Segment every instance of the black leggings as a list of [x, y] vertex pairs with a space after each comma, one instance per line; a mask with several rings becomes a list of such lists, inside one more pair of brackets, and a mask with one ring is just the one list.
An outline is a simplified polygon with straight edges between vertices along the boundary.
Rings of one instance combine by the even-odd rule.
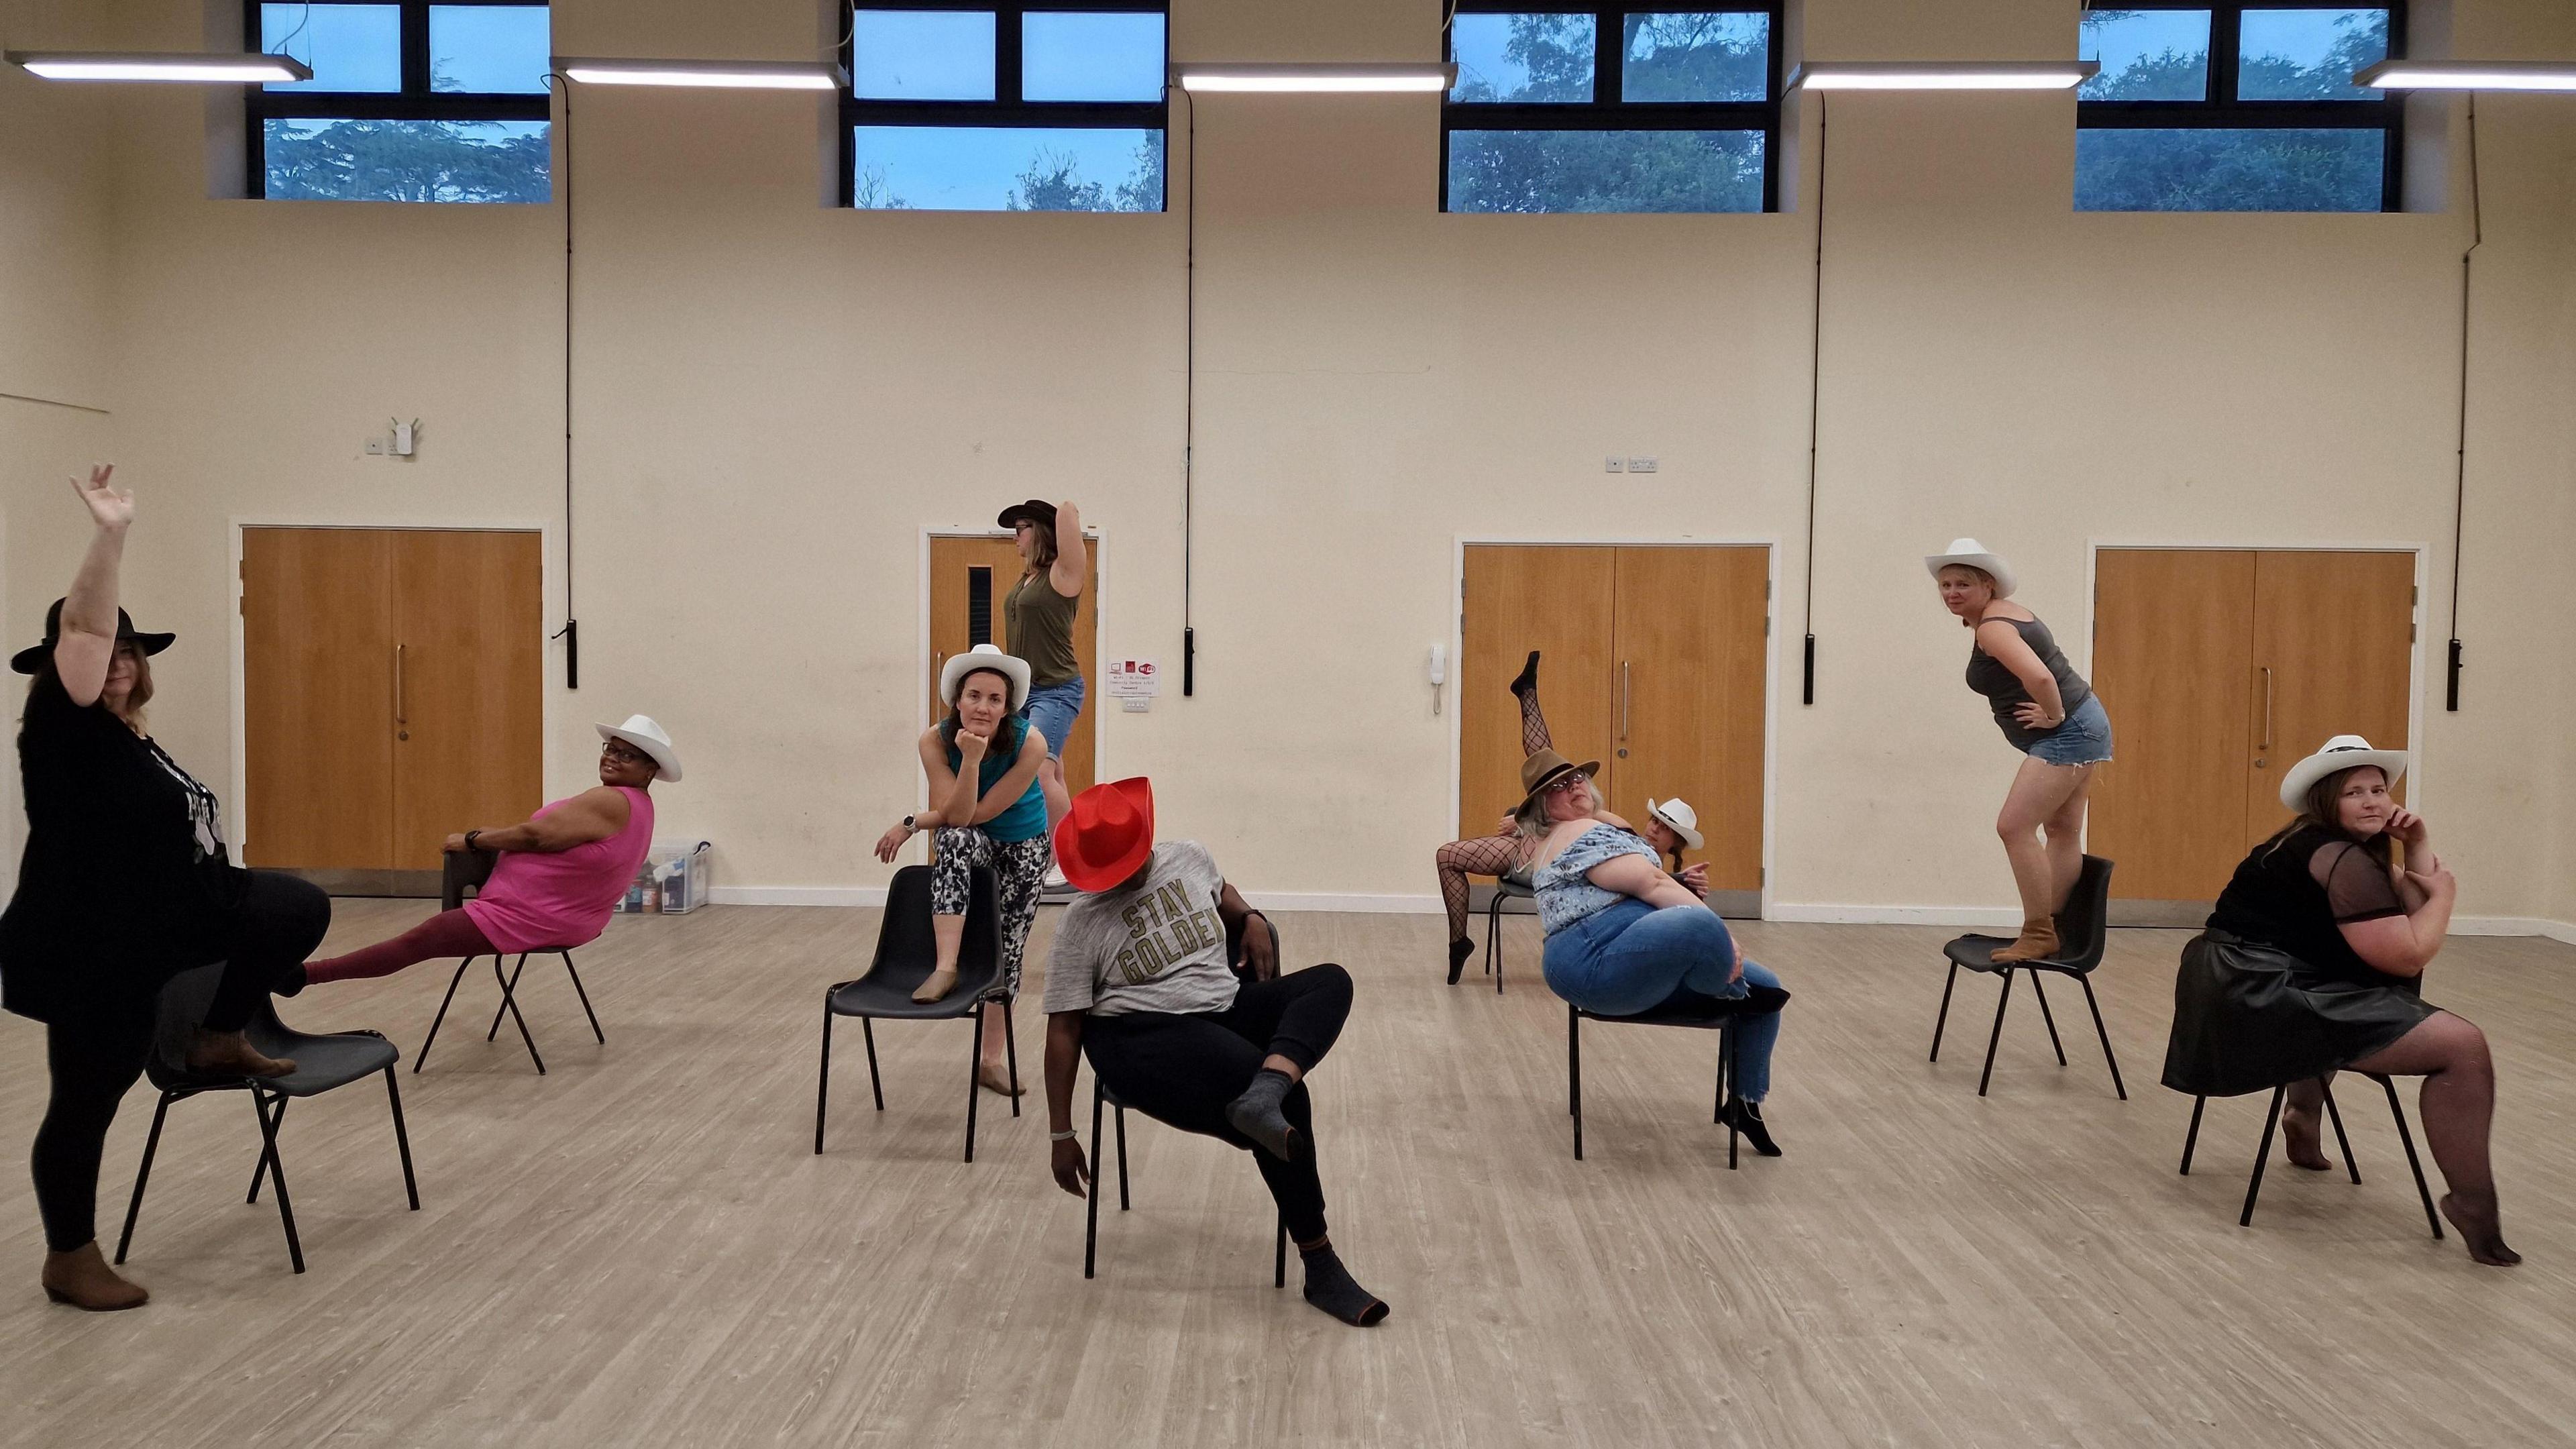
[[1310, 1099], [1303, 1081], [1288, 1092], [1281, 1109], [1305, 1144], [1295, 1161], [1282, 1161], [1231, 1128], [1223, 1109], [1250, 1084], [1267, 1056], [1276, 1053], [1310, 1073], [1335, 1042], [1352, 1006], [1352, 979], [1339, 965], [1323, 964], [1242, 987], [1233, 1006], [1221, 1012], [1190, 1014], [1146, 1013], [1087, 1017], [1083, 1044], [1095, 1072], [1113, 1095], [1152, 1118], [1185, 1131], [1209, 1135], [1252, 1153], [1292, 1237], [1304, 1245], [1326, 1236], [1325, 1203], [1317, 1168]]
[[[46, 1034], [51, 1095], [30, 1156], [34, 1183], [49, 1250], [76, 1249], [94, 1238], [96, 1194], [104, 1140], [123, 1096], [142, 1073], [155, 1037], [156, 1004], [147, 998], [50, 1023]], [[202, 1023], [208, 1030], [235, 1031], [247, 1026], [271, 991], [301, 985], [301, 961], [318, 945], [329, 924], [328, 895], [301, 879], [269, 872], [252, 872], [240, 907], [214, 947], [227, 965]]]

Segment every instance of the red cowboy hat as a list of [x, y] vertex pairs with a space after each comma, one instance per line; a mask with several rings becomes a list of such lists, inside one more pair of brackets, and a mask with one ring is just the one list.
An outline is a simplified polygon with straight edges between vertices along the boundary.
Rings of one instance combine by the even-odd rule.
[[1108, 891], [1133, 877], [1148, 858], [1154, 845], [1154, 808], [1150, 781], [1142, 776], [1097, 785], [1075, 797], [1054, 838], [1055, 855], [1066, 880], [1082, 892]]

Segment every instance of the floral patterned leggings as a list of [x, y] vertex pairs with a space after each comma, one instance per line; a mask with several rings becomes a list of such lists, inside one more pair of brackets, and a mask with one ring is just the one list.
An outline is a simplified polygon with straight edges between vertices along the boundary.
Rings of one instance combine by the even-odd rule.
[[[1451, 941], [1468, 940], [1469, 874], [1499, 876], [1525, 868], [1530, 848], [1536, 844], [1511, 832], [1492, 836], [1454, 841], [1437, 848], [1435, 860]], [[1524, 755], [1552, 746], [1551, 740], [1534, 687], [1520, 697]]]
[[934, 916], [965, 916], [971, 896], [971, 870], [979, 866], [991, 868], [997, 877], [1003, 983], [1006, 993], [1015, 999], [1020, 987], [1026, 942], [1033, 923], [1050, 858], [1049, 841], [1045, 835], [1009, 842], [994, 841], [982, 828], [970, 827], [940, 827], [935, 834], [936, 858], [933, 865], [932, 908]]

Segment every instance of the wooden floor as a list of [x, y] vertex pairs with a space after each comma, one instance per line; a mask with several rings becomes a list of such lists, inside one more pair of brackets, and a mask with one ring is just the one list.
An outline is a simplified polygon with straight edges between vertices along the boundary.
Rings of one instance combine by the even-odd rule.
[[[1745, 924], [1746, 944], [1794, 989], [1769, 1115], [1789, 1154], [1730, 1173], [1708, 1111], [1714, 1041], [1697, 1032], [1587, 1029], [1587, 1162], [1570, 1158], [1562, 1008], [1538, 981], [1534, 920], [1507, 921], [1511, 992], [1441, 985], [1436, 917], [1283, 916], [1290, 962], [1341, 959], [1359, 979], [1359, 1008], [1316, 1082], [1323, 1167], [1342, 1254], [1395, 1313], [1373, 1332], [1337, 1325], [1270, 1283], [1271, 1213], [1246, 1157], [1140, 1120], [1131, 1131], [1136, 1210], [1103, 1213], [1100, 1278], [1080, 1277], [1083, 1208], [1048, 1180], [1042, 1108], [1015, 1121], [988, 1096], [976, 1163], [961, 1164], [965, 1028], [949, 1023], [882, 1030], [888, 1110], [871, 1112], [857, 1032], [840, 1036], [829, 1155], [811, 1155], [819, 994], [866, 958], [875, 911], [718, 908], [686, 917], [620, 919], [581, 964], [610, 1041], [593, 1045], [559, 968], [533, 961], [524, 995], [552, 1075], [536, 1077], [516, 1041], [480, 1041], [497, 993], [470, 980], [426, 1074], [402, 1078], [425, 1207], [405, 1212], [382, 1093], [364, 1085], [297, 1107], [283, 1145], [311, 1272], [290, 1275], [274, 1210], [243, 1203], [257, 1130], [238, 1096], [176, 1107], [129, 1267], [157, 1296], [142, 1312], [92, 1317], [45, 1304], [33, 1284], [42, 1241], [22, 1171], [0, 1196], [0, 1399], [7, 1443], [290, 1446], [314, 1444], [1629, 1445], [2539, 1445], [2571, 1442], [2576, 1396], [2576, 948], [2529, 940], [2454, 940], [2428, 993], [2489, 1027], [2504, 1083], [2496, 1144], [2517, 1271], [2487, 1269], [2427, 1235], [2383, 1104], [2358, 1081], [2342, 1096], [2366, 1184], [2275, 1166], [2252, 1228], [2235, 1225], [2262, 1099], [2213, 1103], [2194, 1176], [2174, 1172], [2189, 1103], [2156, 1086], [2179, 932], [2120, 932], [2099, 981], [2134, 1100], [2115, 1101], [2074, 990], [2053, 993], [2072, 1066], [2058, 1067], [2020, 990], [1989, 1099], [1974, 1094], [1994, 988], [1966, 980], [1941, 1064], [1924, 1061], [1940, 982], [1937, 929]], [[431, 964], [389, 981], [317, 989], [286, 1009], [306, 1029], [380, 1027], [412, 1054], [449, 974]], [[41, 1029], [0, 1018], [0, 1140], [21, 1152], [43, 1103]], [[100, 1225], [112, 1243], [150, 1112], [138, 1090], [109, 1142]], [[420, 903], [343, 901], [331, 945], [371, 941], [425, 914]], [[1042, 1030], [1033, 992], [1018, 1032], [1029, 1080]]]

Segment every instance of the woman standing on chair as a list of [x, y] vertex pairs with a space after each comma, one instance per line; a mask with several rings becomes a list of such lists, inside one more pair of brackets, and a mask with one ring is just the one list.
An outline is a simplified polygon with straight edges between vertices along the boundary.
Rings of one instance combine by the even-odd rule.
[[2044, 624], [2028, 609], [2009, 600], [2017, 582], [2009, 564], [1973, 539], [1961, 538], [1946, 553], [1925, 557], [1945, 607], [1975, 634], [1965, 678], [1970, 689], [1987, 699], [2005, 739], [2025, 755], [1996, 823], [2020, 896], [2023, 921], [2018, 937], [1992, 956], [1999, 963], [2051, 958], [2061, 948], [2055, 924], [2080, 871], [2089, 786], [2095, 766], [2113, 758], [2109, 717], [2085, 680], [2073, 670]]
[[[999, 936], [1004, 992], [1017, 997], [1025, 950], [1049, 863], [1047, 806], [1038, 777], [1050, 743], [1020, 712], [1030, 691], [1030, 665], [990, 644], [980, 644], [943, 665], [940, 693], [952, 714], [919, 737], [920, 761], [929, 781], [930, 808], [907, 816], [879, 839], [875, 854], [889, 863], [915, 833], [936, 830], [932, 904], [936, 956], [934, 970], [913, 995], [918, 1002], [937, 1002], [955, 988], [974, 867], [993, 869], [998, 882]], [[998, 1002], [984, 1007], [979, 1081], [998, 1094], [1019, 1095], [1004, 1069], [1005, 1018]]]
[[33, 1177], [48, 1248], [40, 1283], [52, 1300], [94, 1311], [137, 1307], [149, 1294], [108, 1267], [94, 1239], [95, 1196], [104, 1138], [123, 1094], [140, 1076], [153, 1045], [160, 988], [180, 972], [222, 961], [222, 979], [184, 1060], [185, 1069], [213, 1078], [280, 1077], [295, 1070], [292, 1060], [266, 1058], [243, 1035], [272, 992], [294, 994], [304, 983], [299, 963], [328, 929], [331, 903], [321, 889], [293, 876], [232, 866], [223, 840], [218, 802], [145, 732], [144, 708], [154, 695], [149, 660], [173, 644], [172, 634], [138, 632], [118, 602], [122, 547], [135, 512], [132, 496], [111, 487], [112, 466], [98, 466], [76, 488], [95, 525], [87, 553], [67, 595], [49, 610], [44, 641], [12, 658], [16, 672], [33, 676], [18, 740], [28, 831], [16, 894], [0, 920], [0, 1005], [46, 1024], [50, 1098], [32, 1150]]
[[577, 948], [597, 938], [649, 852], [656, 811], [649, 792], [654, 779], [678, 781], [683, 769], [669, 736], [655, 720], [639, 713], [618, 727], [594, 726], [603, 741], [596, 788], [550, 803], [522, 823], [451, 834], [444, 843], [448, 853], [477, 852], [499, 855], [488, 878], [460, 908], [441, 912], [399, 936], [339, 957], [307, 963], [306, 974], [312, 982], [385, 977], [422, 961]]
[[1030, 675], [1018, 713], [1046, 742], [1039, 775], [1048, 830], [1063, 817], [1069, 802], [1060, 762], [1086, 698], [1086, 685], [1073, 641], [1074, 621], [1089, 569], [1079, 512], [1072, 500], [1053, 505], [1034, 498], [1001, 511], [998, 525], [1011, 529], [1025, 564], [1023, 576], [1004, 600], [1003, 613], [1009, 652], [1029, 665]]
[[2183, 952], [2163, 1083], [2194, 1096], [2237, 1095], [2289, 1083], [2283, 1121], [2290, 1160], [2302, 1167], [2325, 1170], [2319, 1119], [2327, 1081], [2339, 1070], [2426, 1077], [2418, 1106], [2429, 1145], [2450, 1190], [2439, 1204], [2477, 1262], [2505, 1267], [2521, 1260], [2504, 1242], [2488, 1147], [2495, 1083], [2487, 1040], [2476, 1025], [2421, 1000], [2421, 977], [2445, 940], [2457, 885], [2434, 852], [2424, 820], [2393, 801], [2389, 791], [2407, 768], [2406, 752], [2373, 750], [2360, 736], [2344, 734], [2284, 773], [2279, 798], [2297, 817], [2248, 855], [2223, 891], [2204, 931]]
[[[1492, 836], [1451, 841], [1435, 850], [1435, 866], [1448, 925], [1447, 982], [1455, 986], [1474, 947], [1468, 932], [1471, 875], [1504, 876], [1525, 873], [1535, 843], [1515, 831], [1511, 815], [1505, 815]], [[1523, 669], [1509, 686], [1519, 705], [1524, 755], [1551, 748], [1552, 741], [1538, 700], [1537, 685], [1540, 651], [1530, 651]]]
[[1545, 937], [1543, 972], [1550, 989], [1576, 1007], [1605, 1016], [1632, 1016], [1659, 1008], [1686, 1009], [1751, 998], [1756, 1007], [1737, 1021], [1737, 1092], [1729, 1104], [1736, 1126], [1764, 1157], [1782, 1155], [1759, 1110], [1768, 1093], [1771, 1058], [1787, 996], [1774, 972], [1744, 958], [1723, 921], [1692, 892], [1657, 866], [1653, 847], [1605, 810], [1590, 781], [1599, 763], [1572, 764], [1552, 750], [1540, 750], [1523, 763], [1524, 799], [1513, 815], [1518, 832], [1535, 843], [1533, 881]]

